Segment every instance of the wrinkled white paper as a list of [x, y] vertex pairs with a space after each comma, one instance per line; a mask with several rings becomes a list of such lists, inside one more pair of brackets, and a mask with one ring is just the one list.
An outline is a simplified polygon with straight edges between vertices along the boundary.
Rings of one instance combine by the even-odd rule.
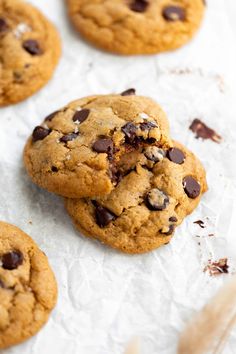
[[[202, 307], [228, 278], [230, 274], [212, 277], [202, 271], [209, 259], [229, 258], [230, 272], [235, 271], [236, 259], [235, 205], [236, 193], [236, 109], [235, 105], [236, 85], [236, 49], [235, 0], [208, 0], [207, 13], [201, 30], [190, 44], [175, 52], [152, 56], [122, 57], [102, 52], [86, 44], [72, 29], [67, 18], [63, 0], [30, 0], [56, 23], [63, 39], [63, 57], [52, 81], [41, 91], [23, 103], [0, 110], [1, 121], [0, 138], [0, 185], [1, 191], [0, 218], [18, 226], [31, 235], [48, 256], [57, 277], [59, 288], [59, 301], [47, 325], [33, 338], [23, 344], [0, 353], [5, 354], [123, 354], [127, 343], [134, 337], [141, 337], [142, 354], [175, 354], [179, 334], [193, 314]], [[161, 104], [169, 116], [173, 137], [183, 142], [201, 158], [207, 170], [209, 189], [198, 209], [178, 229], [170, 245], [145, 255], [127, 256], [105, 247], [97, 242], [80, 236], [75, 230], [63, 207], [63, 200], [40, 189], [31, 183], [25, 172], [22, 161], [22, 149], [33, 128], [41, 122], [45, 116], [76, 98], [92, 94], [119, 92], [134, 86], [139, 94], [151, 96]], [[210, 141], [197, 140], [188, 128], [193, 118], [200, 118], [224, 137], [220, 145]], [[223, 354], [236, 354], [236, 332], [235, 330]], [[203, 229], [192, 223], [199, 219], [204, 220], [207, 227]]]

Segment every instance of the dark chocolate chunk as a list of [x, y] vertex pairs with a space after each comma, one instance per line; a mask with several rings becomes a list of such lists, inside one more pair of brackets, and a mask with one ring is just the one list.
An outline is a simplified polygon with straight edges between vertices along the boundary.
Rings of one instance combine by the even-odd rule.
[[98, 152], [99, 153], [107, 153], [112, 154], [113, 148], [113, 143], [112, 139], [108, 138], [101, 138], [94, 142], [94, 143], [92, 147], [94, 151]]
[[137, 128], [133, 123], [129, 122], [128, 123], [124, 125], [121, 129], [124, 134], [125, 134], [125, 142], [132, 145], [133, 144], [135, 143], [137, 137], [136, 134]]
[[39, 44], [36, 40], [32, 39], [27, 39], [29, 40], [25, 40], [22, 45], [25, 50], [30, 54], [33, 55], [33, 56], [42, 54], [42, 50], [39, 45]]
[[186, 18], [186, 13], [184, 8], [179, 6], [166, 6], [163, 10], [162, 14], [165, 20], [170, 21], [184, 21]]
[[180, 164], [184, 163], [185, 159], [185, 155], [180, 149], [176, 148], [172, 148], [168, 150], [167, 155], [168, 159], [174, 163], [179, 164]]
[[19, 251], [13, 251], [8, 253], [7, 253], [3, 255], [1, 261], [2, 259], [2, 267], [5, 269], [9, 270], [13, 270], [19, 267], [23, 262], [23, 254]]
[[58, 168], [56, 166], [52, 166], [51, 169], [52, 172], [58, 172]]
[[183, 183], [184, 190], [186, 194], [187, 194], [189, 198], [194, 199], [198, 197], [200, 195], [201, 187], [198, 181], [192, 177], [190, 176], [188, 176], [184, 178]]
[[36, 126], [34, 130], [32, 136], [34, 142], [39, 141], [37, 140], [42, 140], [48, 136], [50, 134], [51, 130], [40, 126]]
[[95, 211], [96, 221], [98, 225], [102, 228], [108, 225], [111, 221], [115, 220], [115, 215], [107, 209], [96, 203], [96, 207]]
[[152, 188], [154, 189], [150, 190], [146, 197], [146, 204], [149, 209], [153, 211], [160, 211], [166, 209], [166, 208], [169, 203], [169, 197], [162, 191], [157, 188]]
[[200, 120], [195, 118], [189, 128], [192, 132], [196, 134], [196, 136], [194, 136], [198, 139], [199, 138], [205, 139], [203, 140], [209, 139], [217, 143], [220, 143], [222, 139], [222, 137], [216, 133], [213, 129], [210, 128], [204, 123]]
[[0, 33], [2, 33], [8, 30], [8, 25], [5, 19], [4, 18], [0, 18]]
[[179, 220], [174, 216], [173, 216], [169, 218], [169, 221], [172, 222], [176, 222]]
[[60, 142], [65, 143], [66, 143], [75, 139], [78, 137], [78, 133], [70, 133], [65, 135], [60, 138]]
[[149, 1], [145, 0], [133, 0], [131, 4], [130, 5], [130, 9], [133, 11], [143, 13], [141, 12], [145, 12], [149, 4]]
[[74, 116], [73, 117], [73, 121], [76, 122], [82, 123], [83, 122], [87, 119], [90, 113], [90, 110], [88, 109], [82, 109], [82, 110], [75, 112]]
[[136, 90], [133, 88], [131, 88], [125, 91], [120, 94], [122, 96], [126, 96], [135, 95], [136, 94]]

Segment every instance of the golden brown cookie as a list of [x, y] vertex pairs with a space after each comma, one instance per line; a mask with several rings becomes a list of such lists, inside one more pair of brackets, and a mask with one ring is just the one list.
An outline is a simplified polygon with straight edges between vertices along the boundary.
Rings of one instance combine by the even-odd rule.
[[55, 278], [45, 255], [37, 246], [31, 238], [15, 226], [0, 222], [0, 349], [2, 349], [19, 343], [34, 335], [47, 322], [49, 314], [55, 305], [57, 298], [57, 286]]
[[[58, 111], [48, 116], [41, 125], [35, 128], [25, 147], [24, 156], [25, 165], [29, 175], [35, 183], [51, 192], [67, 197], [74, 198], [100, 196], [108, 194], [113, 190], [121, 178], [131, 166], [136, 164], [137, 154], [147, 146], [170, 147], [172, 143], [169, 137], [169, 125], [165, 114], [157, 104], [149, 98], [131, 95], [129, 91], [118, 95], [109, 95], [88, 97], [75, 101]], [[132, 160], [130, 157], [132, 152]]]
[[65, 205], [76, 226], [83, 234], [97, 239], [108, 245], [124, 252], [133, 254], [147, 252], [168, 243], [173, 236], [176, 226], [182, 223], [183, 219], [195, 209], [200, 201], [202, 195], [207, 189], [205, 171], [201, 163], [189, 150], [179, 143], [175, 143], [173, 148], [166, 150], [150, 147], [144, 149], [146, 159], [141, 155], [136, 167], [124, 176], [116, 188], [107, 197], [92, 199], [65, 199]]
[[204, 0], [89, 0], [66, 0], [68, 7], [69, 15], [75, 27], [84, 37], [95, 45], [106, 50], [122, 54], [142, 54], [157, 53], [178, 48], [183, 45], [191, 39], [199, 27], [203, 17], [205, 7]]
[[0, 0], [0, 106], [8, 105], [12, 103], [16, 103], [30, 96], [46, 84], [51, 77], [58, 62], [61, 51], [60, 38], [53, 24], [47, 20], [41, 12], [31, 5], [20, 0]]

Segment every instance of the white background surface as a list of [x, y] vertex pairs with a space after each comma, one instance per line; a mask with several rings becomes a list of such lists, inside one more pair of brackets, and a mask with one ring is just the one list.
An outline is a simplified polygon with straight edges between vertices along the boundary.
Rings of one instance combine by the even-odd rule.
[[[21, 104], [0, 110], [1, 121], [0, 138], [0, 188], [1, 192], [0, 213], [1, 219], [15, 224], [31, 235], [48, 256], [58, 279], [59, 289], [59, 302], [48, 323], [39, 334], [22, 345], [0, 352], [6, 354], [92, 354], [123, 354], [126, 343], [134, 336], [140, 336], [142, 341], [142, 354], [175, 354], [179, 334], [186, 322], [216, 291], [231, 275], [224, 275], [214, 278], [202, 271], [208, 259], [229, 258], [230, 271], [234, 272], [236, 261], [235, 205], [236, 193], [236, 123], [236, 107], [235, 103], [236, 87], [235, 73], [236, 61], [236, 27], [235, 22], [236, 0], [209, 0], [204, 24], [196, 38], [187, 46], [173, 53], [144, 57], [119, 57], [96, 50], [81, 40], [69, 25], [62, 0], [30, 0], [56, 23], [63, 39], [63, 57], [53, 79], [42, 91]], [[178, 230], [170, 245], [145, 255], [128, 256], [104, 247], [98, 243], [79, 236], [63, 208], [62, 200], [34, 186], [26, 176], [22, 162], [22, 151], [25, 142], [35, 125], [39, 124], [46, 115], [79, 97], [94, 94], [120, 92], [130, 87], [136, 87], [137, 93], [153, 97], [162, 105], [169, 117], [173, 137], [183, 142], [201, 158], [207, 170], [209, 190], [196, 212], [186, 220]], [[209, 141], [196, 140], [188, 128], [193, 118], [200, 118], [222, 135], [224, 140], [220, 145]], [[236, 354], [236, 330], [223, 353]], [[203, 230], [192, 222], [199, 219], [205, 220], [207, 228]], [[215, 237], [208, 237], [208, 233], [214, 233]], [[179, 70], [188, 72], [180, 75]]]

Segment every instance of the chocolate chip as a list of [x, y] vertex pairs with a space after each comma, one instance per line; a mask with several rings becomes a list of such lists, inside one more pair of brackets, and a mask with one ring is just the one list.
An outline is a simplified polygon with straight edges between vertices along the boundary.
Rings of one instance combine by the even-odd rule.
[[22, 45], [25, 50], [30, 54], [33, 55], [33, 56], [42, 54], [42, 50], [39, 45], [39, 44], [36, 40], [30, 39], [26, 40], [25, 40]]
[[170, 21], [184, 21], [186, 18], [186, 13], [184, 8], [177, 6], [168, 6], [164, 8], [162, 14], [165, 19], [165, 20]]
[[179, 220], [174, 216], [173, 216], [169, 218], [169, 221], [172, 222], [176, 222]]
[[194, 199], [198, 197], [200, 193], [201, 189], [200, 185], [198, 181], [192, 177], [190, 176], [188, 176], [184, 178], [183, 183], [184, 190], [188, 197], [192, 199]]
[[4, 32], [8, 30], [8, 25], [5, 19], [4, 18], [0, 18], [0, 33]]
[[50, 114], [45, 118], [45, 122], [48, 121], [46, 122], [51, 122], [55, 116], [56, 116], [59, 111], [56, 111]]
[[121, 129], [122, 131], [125, 135], [125, 139], [126, 143], [131, 144], [135, 143], [136, 138], [136, 134], [137, 128], [133, 123], [129, 122], [128, 123], [124, 125]]
[[9, 270], [13, 270], [17, 268], [23, 263], [23, 256], [21, 252], [19, 251], [14, 251], [7, 253], [2, 256], [2, 267], [5, 269]]
[[115, 215], [112, 213], [107, 209], [98, 204], [96, 204], [96, 208], [95, 212], [96, 220], [97, 224], [102, 228], [108, 225], [111, 221], [115, 220]]
[[216, 133], [213, 129], [210, 128], [204, 123], [200, 120], [198, 119], [194, 119], [189, 128], [192, 132], [196, 134], [196, 139], [200, 138], [205, 139], [203, 140], [209, 139], [215, 142], [220, 143], [222, 139], [222, 137]]
[[60, 138], [60, 142], [65, 143], [66, 143], [75, 139], [78, 137], [78, 133], [70, 133], [65, 135]]
[[126, 96], [135, 95], [136, 94], [136, 90], [133, 88], [131, 88], [125, 91], [120, 94], [122, 96]]
[[164, 150], [157, 148], [159, 147], [154, 146], [150, 146], [146, 148], [145, 147], [144, 153], [145, 157], [149, 160], [155, 162], [159, 162], [164, 159], [165, 154]]
[[51, 130], [40, 126], [36, 126], [34, 130], [32, 136], [34, 142], [39, 141], [37, 140], [42, 140], [48, 136], [50, 134]]
[[58, 173], [58, 168], [56, 166], [52, 166], [51, 169], [51, 171], [56, 173], [57, 171]]
[[168, 150], [167, 155], [168, 159], [174, 163], [179, 164], [180, 164], [184, 163], [185, 159], [185, 155], [180, 149], [176, 148], [172, 148]]
[[172, 235], [175, 230], [175, 225], [171, 225], [173, 224], [169, 225], [169, 227], [167, 231], [163, 230], [161, 230], [161, 233], [164, 235], [168, 236]]
[[88, 109], [82, 109], [82, 110], [75, 112], [74, 116], [73, 117], [73, 121], [76, 122], [82, 123], [83, 122], [87, 119], [90, 113], [90, 110]]
[[157, 127], [156, 123], [152, 122], [148, 121], [150, 122], [146, 122], [140, 123], [140, 129], [143, 130], [141, 131], [150, 130]]
[[94, 143], [92, 147], [94, 151], [98, 152], [99, 153], [112, 153], [113, 149], [113, 143], [112, 139], [108, 138], [101, 138]]
[[160, 211], [166, 209], [166, 208], [169, 203], [169, 197], [162, 191], [157, 188], [152, 188], [154, 189], [150, 190], [146, 197], [146, 204], [149, 209], [155, 211]]
[[133, 11], [143, 13], [141, 12], [145, 12], [149, 4], [149, 1], [145, 0], [133, 0], [131, 4], [130, 5], [130, 9]]

